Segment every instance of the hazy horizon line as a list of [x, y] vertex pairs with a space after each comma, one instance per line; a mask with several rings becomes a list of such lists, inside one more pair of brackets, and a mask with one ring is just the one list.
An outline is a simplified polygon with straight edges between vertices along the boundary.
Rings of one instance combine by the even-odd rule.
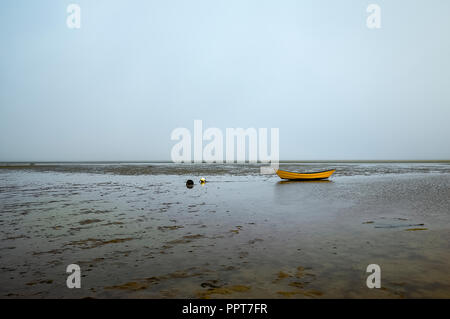
[[[255, 163], [244, 162], [239, 163], [235, 161], [233, 162], [220, 162], [216, 163], [206, 162], [196, 162], [192, 161], [188, 162], [178, 163], [168, 160], [98, 160], [76, 161], [60, 161], [56, 160], [48, 161], [25, 161], [22, 160], [18, 161], [0, 161], [0, 165], [9, 164], [62, 164], [69, 163], [78, 164], [76, 163], [85, 164], [102, 164], [113, 163], [117, 164], [124, 163], [122, 164], [141, 163], [143, 164], [148, 163], [158, 163], [191, 164], [245, 164], [265, 164], [269, 165], [271, 163], [264, 163], [259, 161]], [[358, 159], [352, 160], [331, 160], [280, 160], [279, 163], [450, 163], [450, 159], [421, 159], [415, 160], [401, 159], [391, 160], [393, 159], [374, 160], [362, 160]]]

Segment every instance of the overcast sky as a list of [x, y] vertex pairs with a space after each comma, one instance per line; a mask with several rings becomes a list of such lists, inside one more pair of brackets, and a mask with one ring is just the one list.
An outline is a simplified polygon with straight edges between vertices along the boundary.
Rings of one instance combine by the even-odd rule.
[[[93, 160], [168, 160], [175, 141], [170, 140], [171, 131], [179, 126], [193, 130], [194, 119], [203, 120], [203, 127], [280, 128], [280, 158], [305, 160], [350, 159], [450, 159], [450, 0], [421, 1], [295, 0], [169, 0], [96, 0], [46, 1], [2, 0], [0, 7], [0, 161]], [[81, 29], [68, 29], [66, 8], [72, 2], [81, 6]], [[372, 2], [381, 6], [381, 29], [368, 29], [366, 8]]]

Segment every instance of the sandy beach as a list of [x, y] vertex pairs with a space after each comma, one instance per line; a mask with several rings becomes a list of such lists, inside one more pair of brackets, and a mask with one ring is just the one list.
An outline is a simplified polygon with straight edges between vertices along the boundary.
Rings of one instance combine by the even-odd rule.
[[[282, 165], [283, 170], [310, 171], [332, 168], [338, 169], [329, 181], [305, 182], [284, 182], [275, 175], [259, 175], [259, 165], [110, 164], [50, 164], [30, 166], [3, 166], [0, 170], [0, 297], [5, 298], [105, 298], [109, 297], [128, 298], [450, 298], [450, 167], [449, 163], [291, 163]], [[382, 275], [382, 289], [368, 289], [366, 285], [366, 267], [370, 264], [380, 264]], [[79, 264], [82, 273], [81, 289], [67, 289], [65, 268], [70, 264]], [[191, 189], [186, 188], [185, 183], [191, 177], [197, 184]], [[197, 183], [204, 176], [208, 182], [203, 186]]]

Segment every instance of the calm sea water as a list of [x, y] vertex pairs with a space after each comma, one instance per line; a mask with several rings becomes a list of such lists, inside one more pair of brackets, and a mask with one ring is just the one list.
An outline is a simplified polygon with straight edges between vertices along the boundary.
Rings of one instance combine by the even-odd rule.
[[[48, 164], [29, 167], [0, 168], [0, 294], [3, 298], [26, 297], [49, 297], [236, 298], [325, 298], [382, 297], [386, 298], [435, 297], [450, 297], [450, 280], [448, 273], [450, 262], [450, 167], [447, 163], [296, 163], [282, 164], [281, 168], [294, 171], [318, 171], [330, 168], [338, 169], [329, 181], [307, 182], [284, 182], [274, 175], [259, 175], [259, 165], [231, 165], [142, 163], [108, 164]], [[366, 285], [366, 266], [374, 263], [380, 265], [382, 272], [382, 289], [368, 289]], [[82, 289], [66, 288], [66, 266], [74, 263], [80, 265], [82, 274]], [[186, 188], [185, 182], [189, 177], [197, 183], [192, 189]], [[202, 186], [196, 182], [204, 176], [209, 182]]]
[[[26, 164], [5, 163], [1, 168], [5, 169], [26, 171], [43, 172], [82, 173], [125, 175], [168, 175], [207, 176], [218, 175], [249, 176], [260, 175], [260, 168], [263, 164], [202, 164], [150, 163], [46, 163]], [[391, 174], [420, 173], [450, 173], [450, 162], [426, 163], [331, 163], [281, 163], [279, 168], [292, 171], [309, 172], [320, 171], [331, 168], [335, 168], [336, 172], [333, 176], [345, 176], [368, 175]]]

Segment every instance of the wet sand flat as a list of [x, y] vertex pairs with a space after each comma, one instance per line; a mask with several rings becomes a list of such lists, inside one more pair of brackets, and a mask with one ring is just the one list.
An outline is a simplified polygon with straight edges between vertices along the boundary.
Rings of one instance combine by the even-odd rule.
[[[288, 163], [281, 168], [287, 170], [312, 171], [336, 167], [338, 172], [328, 181], [306, 182], [283, 182], [275, 175], [258, 175], [258, 165], [181, 165], [171, 164], [37, 165], [32, 167], [12, 166], [0, 168], [0, 297], [5, 298], [79, 298], [83, 297], [106, 298], [110, 297], [129, 298], [450, 298], [450, 165], [435, 163], [407, 163], [345, 164], [334, 163], [304, 164]], [[382, 275], [382, 289], [368, 289], [366, 285], [366, 267], [370, 264], [380, 264]], [[65, 268], [70, 264], [79, 264], [82, 276], [80, 289], [67, 289]], [[189, 177], [197, 181], [206, 176], [208, 183], [189, 189], [184, 184]]]

